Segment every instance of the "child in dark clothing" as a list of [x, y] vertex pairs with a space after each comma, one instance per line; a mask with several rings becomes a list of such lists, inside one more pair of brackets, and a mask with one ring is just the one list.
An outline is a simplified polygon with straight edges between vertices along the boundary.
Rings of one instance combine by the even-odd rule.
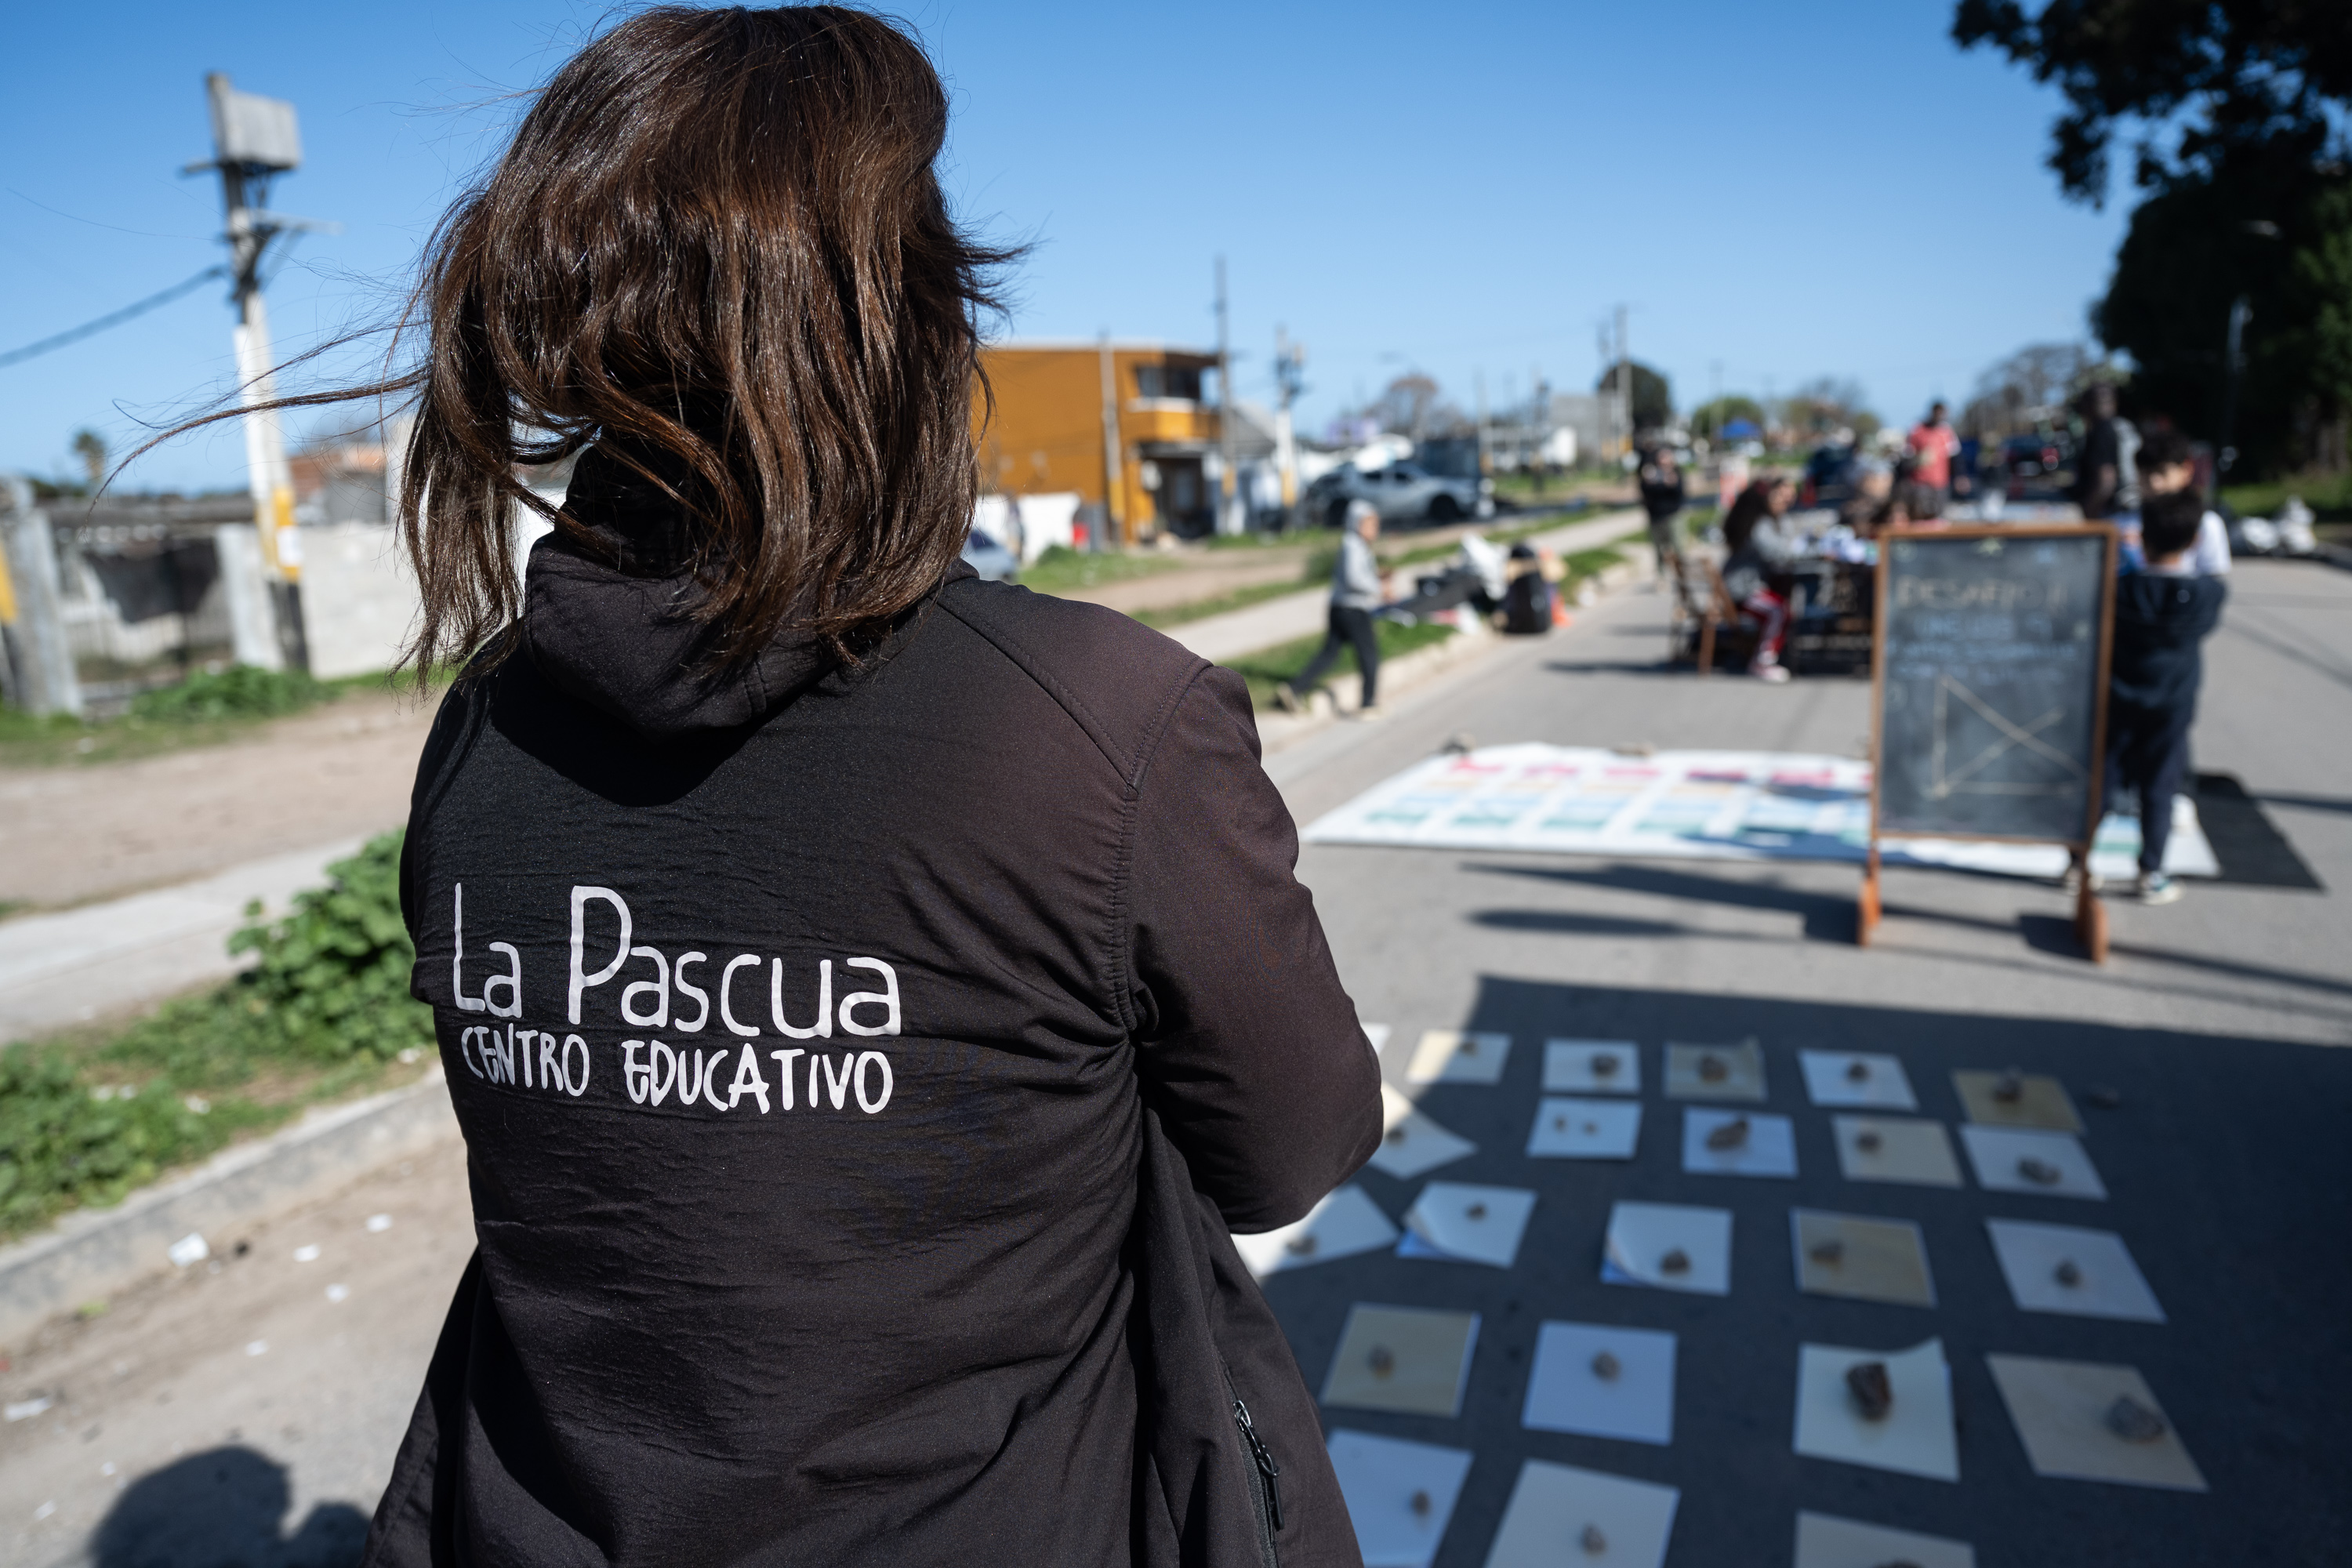
[[2221, 579], [2196, 575], [2193, 557], [2204, 506], [2200, 497], [2186, 491], [2148, 498], [2142, 510], [2142, 536], [2148, 566], [2118, 581], [2111, 667], [2105, 768], [2105, 796], [2112, 804], [2126, 786], [2137, 794], [2142, 843], [2136, 892], [2144, 904], [2169, 903], [2180, 896], [2180, 888], [2162, 869], [2173, 807], [2188, 765], [2189, 736], [2201, 679], [2200, 642], [2217, 626], [2228, 589]]

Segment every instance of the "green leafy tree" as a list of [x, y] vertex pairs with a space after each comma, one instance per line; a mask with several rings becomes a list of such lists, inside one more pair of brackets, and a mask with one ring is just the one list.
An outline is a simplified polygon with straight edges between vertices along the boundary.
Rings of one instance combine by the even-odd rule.
[[1673, 423], [1674, 412], [1670, 384], [1666, 376], [1651, 367], [1635, 361], [1612, 365], [1600, 379], [1596, 391], [1614, 395], [1618, 388], [1620, 376], [1627, 363], [1632, 366], [1632, 417], [1636, 430], [1658, 430]]
[[1716, 397], [1692, 412], [1689, 424], [1694, 434], [1710, 440], [1717, 439], [1725, 427], [1735, 421], [1747, 420], [1761, 431], [1767, 423], [1764, 408], [1757, 400], [1738, 394]]
[[2251, 312], [2233, 437], [2250, 468], [2273, 469], [2309, 461], [2342, 467], [2352, 394], [2352, 189], [2345, 128], [2352, 102], [2352, 30], [2342, 0], [2052, 0], [2031, 16], [2016, 0], [1959, 0], [1952, 33], [1961, 47], [1993, 47], [2063, 91], [2068, 109], [2054, 126], [2049, 163], [2069, 198], [2099, 205], [2112, 184], [2111, 153], [2119, 138], [2129, 139], [2133, 184], [2146, 195], [2120, 251], [2108, 293], [2092, 313], [2100, 338], [2137, 364], [2128, 399], [2139, 412], [2168, 416], [2193, 433], [2220, 438], [2229, 375], [2225, 347], [2232, 304], [2243, 299]]
[[93, 492], [103, 482], [109, 453], [105, 439], [93, 429], [84, 428], [76, 432], [70, 442], [71, 448], [83, 466]]

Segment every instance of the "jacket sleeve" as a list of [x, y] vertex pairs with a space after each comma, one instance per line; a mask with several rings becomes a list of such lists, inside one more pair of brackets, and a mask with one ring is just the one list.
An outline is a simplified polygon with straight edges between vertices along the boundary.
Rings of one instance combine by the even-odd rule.
[[1129, 874], [1130, 983], [1143, 1090], [1190, 1164], [1195, 1184], [1236, 1231], [1266, 1230], [1295, 1220], [1370, 1156], [1382, 1131], [1379, 1066], [1336, 970], [1309, 894], [1293, 877], [1298, 839], [1284, 802], [1263, 770], [1245, 685], [1235, 672], [1207, 670], [1190, 686], [1164, 731], [1140, 782]]

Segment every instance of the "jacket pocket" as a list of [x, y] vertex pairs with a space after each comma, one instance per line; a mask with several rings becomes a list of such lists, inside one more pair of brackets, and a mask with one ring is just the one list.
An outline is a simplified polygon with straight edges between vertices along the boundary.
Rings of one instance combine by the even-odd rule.
[[1284, 1523], [1279, 1481], [1279, 1468], [1272, 1454], [1255, 1428], [1248, 1409], [1234, 1384], [1229, 1367], [1224, 1372], [1233, 1415], [1242, 1447], [1245, 1471], [1257, 1521], [1259, 1552], [1263, 1568], [1278, 1568], [1277, 1534]]

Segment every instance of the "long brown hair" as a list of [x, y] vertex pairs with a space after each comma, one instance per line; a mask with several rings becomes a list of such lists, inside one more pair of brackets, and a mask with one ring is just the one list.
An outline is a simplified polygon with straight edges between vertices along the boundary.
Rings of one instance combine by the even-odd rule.
[[878, 16], [838, 6], [702, 9], [668, 5], [639, 12], [586, 47], [549, 80], [488, 177], [457, 201], [435, 231], [396, 342], [424, 335], [422, 364], [372, 385], [281, 400], [289, 406], [383, 395], [415, 399], [397, 515], [421, 591], [424, 613], [405, 658], [421, 666], [466, 658], [518, 616], [512, 509], [529, 506], [586, 544], [588, 531], [531, 495], [515, 471], [599, 446], [673, 496], [693, 519], [710, 656], [723, 665], [751, 657], [788, 627], [817, 635], [845, 655], [936, 586], [959, 552], [974, 501], [971, 409], [989, 270], [1015, 253], [977, 244], [953, 223], [933, 168], [948, 127], [946, 92], [919, 44]]

